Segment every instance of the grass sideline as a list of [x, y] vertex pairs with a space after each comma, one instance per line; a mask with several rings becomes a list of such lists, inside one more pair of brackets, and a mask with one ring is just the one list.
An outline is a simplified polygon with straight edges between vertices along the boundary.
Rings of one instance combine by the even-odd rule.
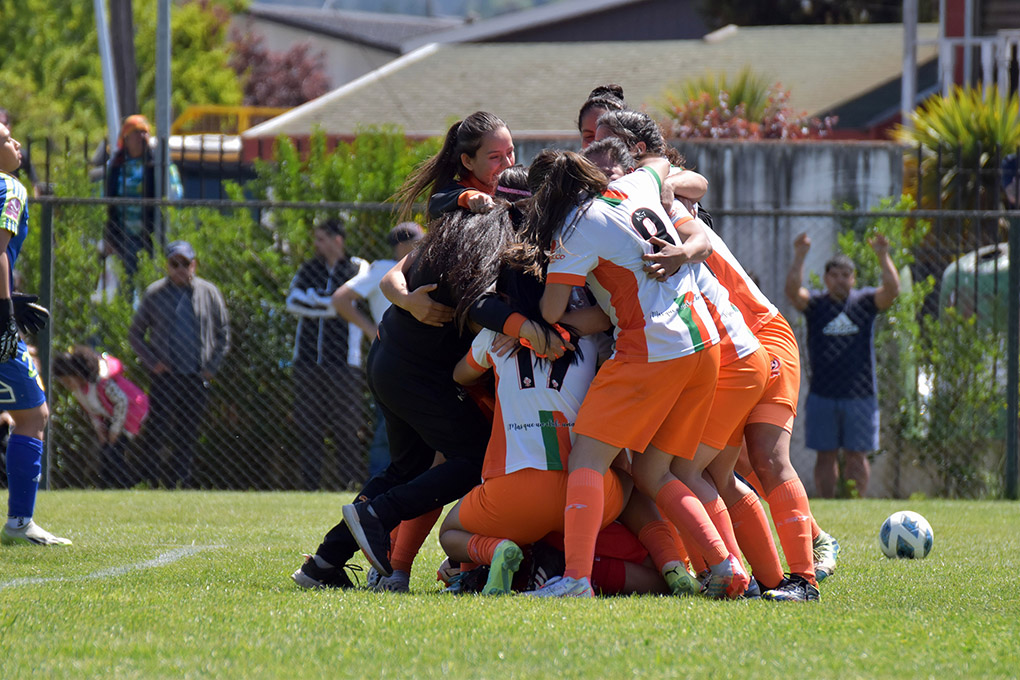
[[[442, 596], [433, 578], [442, 554], [433, 534], [416, 563], [410, 595], [356, 591], [311, 592], [299, 590], [288, 577], [337, 519], [350, 494], [127, 491], [58, 491], [41, 493], [36, 513], [42, 526], [75, 540], [71, 549], [0, 547], [0, 678], [289, 678], [293, 677], [608, 678], [637, 677], [789, 678], [902, 677], [1017, 677], [1020, 667], [1020, 588], [1020, 504], [1000, 502], [862, 500], [813, 502], [816, 519], [843, 545], [837, 574], [823, 584], [819, 605], [643, 597], [561, 601]], [[876, 535], [883, 518], [899, 508], [917, 510], [931, 522], [936, 536], [932, 555], [921, 561], [886, 560], [877, 549]]]

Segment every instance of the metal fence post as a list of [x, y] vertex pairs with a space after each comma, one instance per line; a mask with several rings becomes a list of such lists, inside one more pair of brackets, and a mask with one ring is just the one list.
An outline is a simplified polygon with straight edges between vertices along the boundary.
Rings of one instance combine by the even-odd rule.
[[1007, 392], [1007, 421], [1004, 492], [1007, 498], [1014, 500], [1018, 499], [1018, 449], [1020, 430], [1018, 419], [1020, 415], [1020, 218], [1013, 217], [1010, 221], [1008, 241], [1009, 259], [1010, 263], [1008, 277]]
[[[42, 204], [40, 244], [40, 285], [39, 294], [41, 302], [47, 309], [54, 310], [53, 291], [54, 286], [53, 273], [54, 234], [53, 225], [53, 204], [48, 202]], [[38, 334], [39, 369], [45, 386], [48, 402], [53, 390], [51, 382], [52, 330], [54, 321], [51, 317], [51, 323]], [[49, 489], [52, 443], [49, 434], [50, 426], [47, 422], [44, 445], [40, 485], [41, 489]]]

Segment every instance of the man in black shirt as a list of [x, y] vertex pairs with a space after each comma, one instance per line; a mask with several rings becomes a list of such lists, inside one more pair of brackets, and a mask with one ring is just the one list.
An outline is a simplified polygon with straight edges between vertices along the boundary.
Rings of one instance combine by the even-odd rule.
[[324, 438], [329, 431], [337, 448], [340, 483], [347, 485], [362, 483], [364, 475], [364, 449], [359, 434], [367, 419], [362, 376], [360, 372], [361, 330], [338, 316], [330, 302], [331, 294], [352, 277], [370, 266], [364, 260], [346, 255], [344, 226], [339, 219], [323, 221], [314, 230], [315, 258], [304, 263], [293, 280], [287, 299], [287, 310], [299, 317], [293, 357], [294, 403], [293, 419], [297, 427], [297, 448], [302, 458], [300, 484], [307, 490], [319, 489], [324, 453]]

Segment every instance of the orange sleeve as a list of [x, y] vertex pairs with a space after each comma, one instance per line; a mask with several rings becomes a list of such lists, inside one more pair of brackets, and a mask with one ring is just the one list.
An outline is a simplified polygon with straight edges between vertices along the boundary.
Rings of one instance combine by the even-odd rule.
[[506, 335], [516, 338], [520, 337], [520, 329], [527, 320], [527, 318], [522, 314], [513, 311], [507, 319], [504, 324], [502, 332]]
[[468, 202], [473, 196], [480, 195], [484, 193], [480, 191], [471, 189], [466, 189], [468, 190], [463, 191], [458, 198], [458, 206], [465, 209], [469, 209]]
[[573, 286], [584, 286], [586, 282], [586, 276], [566, 273], [548, 273], [546, 279], [546, 283], [563, 284]]

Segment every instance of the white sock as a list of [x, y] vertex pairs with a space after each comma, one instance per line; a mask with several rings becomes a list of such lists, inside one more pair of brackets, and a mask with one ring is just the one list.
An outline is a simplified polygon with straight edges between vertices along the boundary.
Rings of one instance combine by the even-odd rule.
[[7, 528], [14, 530], [19, 530], [24, 528], [32, 521], [32, 517], [8, 517], [6, 523]]

